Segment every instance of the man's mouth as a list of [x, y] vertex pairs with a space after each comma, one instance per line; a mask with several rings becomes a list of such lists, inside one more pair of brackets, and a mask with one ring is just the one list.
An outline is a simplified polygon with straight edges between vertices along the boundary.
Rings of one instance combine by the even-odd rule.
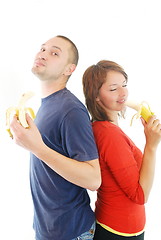
[[34, 63], [35, 66], [45, 66], [45, 64], [41, 61], [36, 60]]

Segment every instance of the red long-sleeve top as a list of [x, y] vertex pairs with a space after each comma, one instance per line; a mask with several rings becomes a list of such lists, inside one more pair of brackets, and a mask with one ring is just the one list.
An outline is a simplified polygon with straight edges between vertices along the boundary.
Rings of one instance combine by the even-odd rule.
[[144, 195], [143, 190], [139, 182], [139, 172], [141, 167], [143, 154], [125, 133], [117, 126], [107, 121], [97, 121], [93, 123], [93, 129], [96, 142], [98, 148], [99, 156], [102, 178], [102, 183], [97, 193], [96, 209], [95, 211], [97, 220], [101, 223], [119, 232], [124, 233], [135, 233], [139, 232], [143, 230], [145, 225], [145, 218]]

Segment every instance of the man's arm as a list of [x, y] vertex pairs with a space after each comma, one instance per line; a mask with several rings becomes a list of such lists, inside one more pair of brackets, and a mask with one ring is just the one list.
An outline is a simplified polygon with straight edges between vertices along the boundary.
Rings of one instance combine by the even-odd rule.
[[86, 162], [82, 162], [72, 159], [60, 154], [47, 146], [43, 141], [39, 131], [34, 123], [31, 118], [27, 114], [27, 120], [29, 125], [28, 129], [23, 128], [17, 120], [16, 115], [11, 124], [11, 130], [13, 134], [13, 138], [16, 143], [17, 144], [22, 147], [33, 153], [37, 157], [40, 159], [52, 169], [64, 178], [70, 182], [82, 187], [93, 191], [98, 189], [101, 183], [101, 176], [99, 163], [98, 159], [94, 159]]

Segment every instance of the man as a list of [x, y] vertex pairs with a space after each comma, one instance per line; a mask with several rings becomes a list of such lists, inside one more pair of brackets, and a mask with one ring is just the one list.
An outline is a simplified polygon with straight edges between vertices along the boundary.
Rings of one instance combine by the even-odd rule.
[[86, 109], [82, 103], [66, 88], [66, 84], [73, 71], [75, 70], [78, 60], [78, 52], [76, 47], [72, 41], [63, 36], [56, 36], [43, 44], [35, 59], [32, 71], [40, 80], [42, 95], [42, 100], [41, 105], [34, 123], [28, 115], [26, 117], [30, 127], [26, 129], [21, 126], [15, 116], [11, 124], [11, 128], [15, 142], [31, 152], [30, 173], [31, 189], [34, 206], [34, 228], [36, 236], [36, 240], [60, 240], [93, 239], [94, 225], [95, 219], [94, 214], [90, 207], [90, 201], [86, 189], [95, 190], [100, 186], [101, 181], [97, 150], [95, 144], [88, 114]]

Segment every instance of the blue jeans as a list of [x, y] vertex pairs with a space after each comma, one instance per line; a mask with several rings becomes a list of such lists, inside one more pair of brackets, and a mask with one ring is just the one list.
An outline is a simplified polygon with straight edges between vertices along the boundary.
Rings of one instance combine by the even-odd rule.
[[74, 239], [71, 240], [92, 240], [94, 236], [95, 228], [95, 222], [88, 231], [82, 234], [78, 237]]

